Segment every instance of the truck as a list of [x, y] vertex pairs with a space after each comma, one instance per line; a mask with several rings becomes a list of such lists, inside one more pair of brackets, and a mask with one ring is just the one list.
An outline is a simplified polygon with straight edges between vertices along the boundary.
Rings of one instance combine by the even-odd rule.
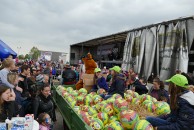
[[194, 76], [194, 19], [193, 15], [188, 17], [183, 17], [171, 20], [145, 26], [113, 34], [101, 37], [96, 38], [78, 43], [70, 45], [70, 64], [77, 65], [81, 59], [81, 57], [85, 55], [89, 52], [93, 55], [94, 60], [98, 63], [99, 67], [103, 68], [105, 66], [109, 68], [115, 65], [121, 66], [124, 71], [128, 71], [131, 68], [142, 77], [148, 78], [152, 73], [160, 77], [161, 81], [167, 79], [173, 75], [177, 69], [183, 71], [181, 72], [189, 73]]

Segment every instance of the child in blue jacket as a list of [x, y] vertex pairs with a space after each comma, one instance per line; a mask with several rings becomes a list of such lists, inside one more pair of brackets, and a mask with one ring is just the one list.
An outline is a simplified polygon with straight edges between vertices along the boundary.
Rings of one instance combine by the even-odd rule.
[[95, 68], [94, 73], [95, 71], [94, 78], [94, 84], [91, 90], [91, 92], [97, 92], [98, 89], [101, 88], [105, 90], [107, 92], [109, 90], [108, 86], [106, 82], [106, 79], [102, 76], [101, 71], [101, 69], [99, 68]]

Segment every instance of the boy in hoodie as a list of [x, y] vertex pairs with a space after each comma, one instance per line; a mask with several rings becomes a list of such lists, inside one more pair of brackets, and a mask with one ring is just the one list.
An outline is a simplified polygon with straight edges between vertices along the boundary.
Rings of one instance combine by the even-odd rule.
[[194, 93], [188, 90], [188, 81], [186, 77], [180, 74], [176, 74], [168, 80], [166, 80], [166, 82], [170, 82], [169, 85], [170, 100], [170, 104], [171, 112], [169, 115], [165, 115], [158, 117], [147, 117], [146, 120], [150, 122], [155, 129], [160, 130], [193, 130], [194, 128]]
[[115, 66], [109, 70], [111, 70], [112, 79], [112, 83], [109, 90], [108, 89], [108, 94], [106, 95], [101, 95], [105, 100], [111, 97], [112, 95], [118, 93], [116, 94], [120, 94], [124, 99], [124, 92], [126, 88], [125, 82], [126, 78], [125, 75], [123, 75], [120, 73], [121, 69], [119, 66]]

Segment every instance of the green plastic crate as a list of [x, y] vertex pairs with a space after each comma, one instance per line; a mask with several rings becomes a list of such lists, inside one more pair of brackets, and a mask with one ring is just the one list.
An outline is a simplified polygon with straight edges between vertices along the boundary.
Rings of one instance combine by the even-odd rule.
[[67, 125], [70, 130], [92, 130], [92, 128], [87, 125], [75, 111], [71, 108], [69, 103], [59, 94], [60, 93], [56, 91], [56, 87], [54, 86], [52, 87], [53, 91], [53, 99], [57, 106], [57, 107], [59, 110], [63, 118]]

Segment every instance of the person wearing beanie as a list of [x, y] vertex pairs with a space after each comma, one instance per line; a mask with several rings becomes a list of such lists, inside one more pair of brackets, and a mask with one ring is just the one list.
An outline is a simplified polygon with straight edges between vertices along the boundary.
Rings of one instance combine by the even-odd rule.
[[42, 74], [38, 74], [40, 75], [36, 76], [36, 82], [43, 82], [44, 76]]
[[49, 75], [45, 74], [39, 74], [36, 78], [36, 83], [37, 91], [39, 92], [41, 87], [46, 83], [49, 83]]
[[180, 74], [176, 74], [168, 80], [165, 81], [168, 82], [169, 82], [169, 86], [170, 102], [170, 107], [171, 111], [170, 114], [157, 117], [146, 117], [146, 120], [151, 123], [153, 127], [158, 130], [193, 130], [194, 128], [194, 93], [191, 91], [189, 91], [188, 81], [186, 77]]

